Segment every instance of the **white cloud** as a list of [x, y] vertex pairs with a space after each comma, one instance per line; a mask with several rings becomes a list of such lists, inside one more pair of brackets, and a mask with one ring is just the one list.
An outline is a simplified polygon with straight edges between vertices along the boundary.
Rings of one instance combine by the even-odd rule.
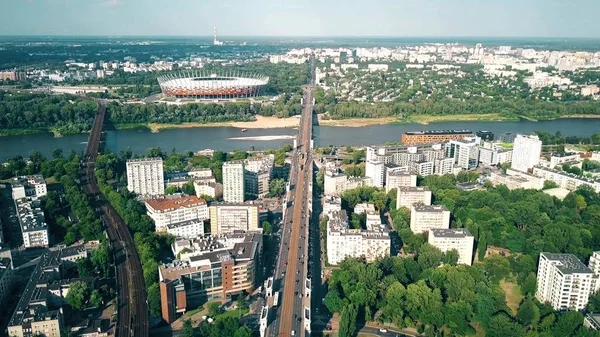
[[121, 3], [121, 1], [119, 0], [107, 0], [101, 3], [100, 2], [100, 6], [105, 7], [115, 7], [120, 5]]

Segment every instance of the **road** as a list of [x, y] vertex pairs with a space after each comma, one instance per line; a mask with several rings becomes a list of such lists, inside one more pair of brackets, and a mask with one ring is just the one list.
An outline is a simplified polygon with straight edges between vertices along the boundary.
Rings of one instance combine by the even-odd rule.
[[99, 106], [88, 141], [83, 164], [84, 171], [80, 181], [84, 191], [92, 201], [94, 208], [99, 214], [106, 227], [116, 267], [117, 291], [117, 309], [118, 317], [116, 331], [117, 337], [134, 336], [145, 337], [149, 335], [149, 329], [147, 299], [141, 263], [131, 235], [127, 226], [112, 206], [106, 200], [100, 190], [95, 177], [95, 161], [99, 152], [106, 110], [105, 101], [98, 101]]

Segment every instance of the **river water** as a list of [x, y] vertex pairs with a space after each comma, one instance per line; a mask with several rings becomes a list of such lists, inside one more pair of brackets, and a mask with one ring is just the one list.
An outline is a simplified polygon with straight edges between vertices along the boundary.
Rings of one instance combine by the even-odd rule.
[[[208, 148], [225, 151], [276, 148], [293, 142], [289, 139], [279, 139], [257, 140], [253, 137], [274, 136], [286, 136], [295, 135], [297, 130], [291, 128], [269, 129], [250, 129], [246, 132], [230, 127], [202, 127], [165, 130], [158, 133], [153, 133], [147, 130], [131, 130], [107, 131], [105, 138], [107, 149], [115, 152], [130, 149], [135, 153], [143, 153], [147, 148], [158, 147], [166, 151], [174, 149], [179, 152], [188, 151], [196, 151]], [[373, 145], [400, 141], [402, 133], [408, 131], [454, 129], [485, 130], [492, 131], [497, 135], [504, 132], [523, 133], [531, 133], [535, 131], [545, 131], [553, 134], [559, 130], [564, 136], [586, 136], [600, 132], [600, 119], [562, 119], [550, 121], [532, 122], [528, 121], [510, 122], [446, 122], [427, 125], [415, 124], [396, 124], [359, 127], [346, 127], [314, 126], [315, 146], [342, 145]], [[0, 137], [0, 162], [4, 162], [8, 158], [19, 155], [26, 157], [31, 151], [36, 150], [49, 157], [54, 149], [61, 148], [66, 153], [71, 150], [79, 152], [85, 150], [88, 134], [82, 134], [53, 138], [52, 133], [35, 135]], [[230, 138], [249, 137], [253, 139], [232, 139]]]

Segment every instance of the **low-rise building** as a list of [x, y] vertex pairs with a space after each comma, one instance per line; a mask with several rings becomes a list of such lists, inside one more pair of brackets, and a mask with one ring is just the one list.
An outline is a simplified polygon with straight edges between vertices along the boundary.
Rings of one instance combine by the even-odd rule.
[[562, 188], [566, 189], [570, 191], [574, 191], [580, 186], [584, 185], [588, 186], [597, 192], [600, 192], [600, 181], [587, 178], [575, 175], [567, 172], [555, 170], [554, 169], [540, 166], [535, 166], [533, 169], [533, 175], [540, 177], [546, 180], [552, 181]]
[[364, 186], [372, 186], [372, 179], [369, 177], [349, 177], [342, 173], [326, 170], [324, 177], [324, 189], [325, 195], [340, 195], [345, 191]]
[[145, 201], [148, 216], [154, 220], [156, 232], [167, 232], [167, 225], [174, 224], [194, 220], [207, 220], [209, 217], [207, 204], [205, 200], [194, 196], [167, 196], [162, 198], [152, 199]]
[[536, 297], [540, 302], [549, 304], [556, 310], [583, 310], [587, 306], [588, 300], [590, 295], [597, 291], [598, 287], [598, 275], [594, 274], [591, 269], [586, 266], [575, 256], [571, 254], [559, 254], [543, 252], [540, 255], [537, 276], [537, 286]]
[[232, 233], [235, 231], [253, 231], [259, 229], [259, 206], [251, 203], [212, 203], [210, 209], [211, 235], [220, 235]]
[[416, 234], [422, 233], [434, 229], [448, 229], [450, 224], [450, 213], [444, 205], [415, 205], [411, 207], [410, 227], [412, 232]]
[[428, 187], [424, 186], [422, 187], [399, 187], [397, 190], [397, 208], [404, 207], [409, 208], [416, 204], [431, 205], [432, 195], [431, 191]]
[[194, 181], [194, 187], [196, 194], [200, 199], [203, 196], [207, 196], [213, 198], [217, 198], [222, 196], [222, 185], [217, 183], [215, 178], [211, 177], [206, 177], [202, 178], [196, 178]]
[[45, 221], [44, 213], [41, 207], [41, 202], [38, 200], [32, 200], [28, 198], [23, 198], [15, 200], [16, 210], [20, 225], [23, 239], [23, 244], [25, 248], [42, 247], [48, 247], [49, 245], [48, 225]]
[[47, 195], [47, 185], [44, 179], [41, 175], [33, 175], [29, 176], [22, 176], [14, 179], [12, 183], [12, 196], [13, 200], [24, 198], [37, 199]]
[[257, 273], [260, 269], [262, 246], [262, 232], [234, 233], [228, 236], [209, 240], [214, 240], [207, 244], [198, 246], [198, 250], [191, 244], [189, 250], [192, 252], [185, 256], [180, 254], [181, 259], [174, 263], [159, 265], [159, 282], [161, 297], [161, 309], [163, 319], [169, 323], [173, 322], [179, 314], [183, 313], [189, 308], [195, 308], [207, 302], [225, 299], [229, 296], [252, 292], [258, 282]]
[[472, 265], [474, 238], [466, 228], [454, 229], [437, 229], [431, 229], [428, 234], [428, 243], [436, 247], [445, 253], [451, 250], [456, 250], [458, 253], [458, 264]]

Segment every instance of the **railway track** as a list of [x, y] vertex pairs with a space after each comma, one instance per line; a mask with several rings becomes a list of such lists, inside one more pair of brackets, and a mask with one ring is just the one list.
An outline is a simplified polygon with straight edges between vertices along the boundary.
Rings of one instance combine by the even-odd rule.
[[117, 285], [117, 317], [116, 336], [121, 337], [129, 336], [144, 337], [149, 336], [148, 312], [146, 291], [140, 259], [132, 237], [127, 226], [123, 220], [102, 194], [95, 177], [95, 163], [99, 150], [106, 109], [104, 102], [98, 101], [98, 109], [88, 141], [84, 157], [84, 174], [82, 185], [84, 191], [93, 202], [106, 228], [115, 260]]

